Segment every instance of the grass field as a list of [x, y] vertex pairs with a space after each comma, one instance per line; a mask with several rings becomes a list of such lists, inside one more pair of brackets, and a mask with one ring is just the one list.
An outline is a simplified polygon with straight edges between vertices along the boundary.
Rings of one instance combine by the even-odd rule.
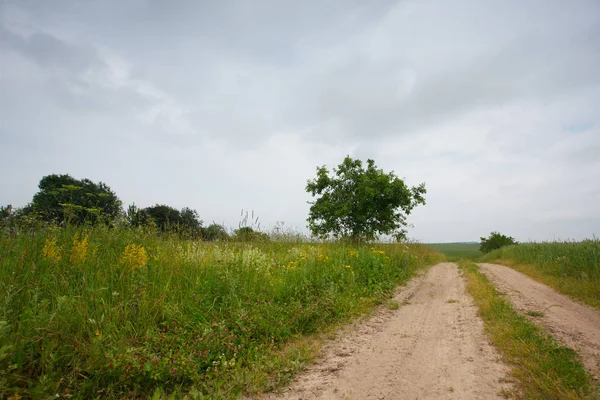
[[156, 234], [153, 230], [115, 229], [99, 227], [92, 229], [50, 229], [22, 234], [3, 234], [0, 238], [0, 398], [48, 398], [56, 396], [78, 398], [145, 398], [154, 396], [189, 394], [190, 398], [231, 398], [243, 393], [267, 390], [288, 380], [314, 352], [302, 338], [369, 310], [389, 296], [397, 285], [407, 280], [420, 268], [439, 260], [442, 255], [420, 245], [388, 245], [349, 247], [342, 244], [262, 243], [201, 243]]
[[428, 243], [424, 245], [445, 255], [450, 261], [461, 259], [474, 259], [479, 257], [483, 254], [479, 251], [480, 243]]
[[574, 298], [578, 299], [600, 310], [600, 241], [596, 238], [579, 242], [562, 242], [528, 243], [504, 247], [486, 254], [483, 260], [507, 265]]

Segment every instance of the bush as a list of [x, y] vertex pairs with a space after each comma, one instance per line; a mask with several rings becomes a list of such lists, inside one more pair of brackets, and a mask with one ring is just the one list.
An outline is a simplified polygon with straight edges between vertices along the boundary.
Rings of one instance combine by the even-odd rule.
[[498, 249], [505, 246], [517, 244], [518, 242], [512, 237], [506, 236], [501, 234], [497, 232], [492, 232], [488, 238], [483, 237], [479, 238], [481, 239], [480, 251], [485, 254], [493, 250]]

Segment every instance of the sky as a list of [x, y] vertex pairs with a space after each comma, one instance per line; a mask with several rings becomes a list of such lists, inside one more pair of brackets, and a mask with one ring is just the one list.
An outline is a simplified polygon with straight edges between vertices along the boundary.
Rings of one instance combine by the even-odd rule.
[[600, 234], [600, 3], [596, 0], [459, 0], [451, 1], [333, 0], [230, 0], [208, 1], [184, 0], [56, 0], [52, 1], [0, 0], [0, 204], [24, 205], [30, 202], [43, 175], [62, 174], [108, 183], [125, 205], [133, 203], [141, 207], [159, 204], [196, 209], [206, 224], [214, 222], [237, 228], [241, 210], [253, 210], [266, 231], [282, 220], [288, 229], [305, 230], [311, 196], [305, 192], [306, 181], [315, 177], [317, 166], [336, 167], [346, 155], [363, 160], [372, 159], [386, 172], [393, 171], [410, 186], [426, 182], [426, 205], [415, 209], [409, 217], [409, 237], [422, 242], [476, 241], [495, 230], [521, 240], [579, 240]]

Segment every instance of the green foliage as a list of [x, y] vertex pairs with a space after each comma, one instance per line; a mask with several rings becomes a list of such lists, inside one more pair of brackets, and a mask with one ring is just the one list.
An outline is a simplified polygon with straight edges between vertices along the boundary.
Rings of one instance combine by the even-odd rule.
[[95, 183], [88, 179], [77, 180], [69, 175], [53, 175], [44, 176], [39, 183], [39, 190], [33, 197], [31, 210], [36, 212], [39, 217], [45, 220], [60, 223], [80, 224], [85, 223], [95, 224], [99, 222], [111, 222], [121, 213], [121, 203], [114, 192], [103, 182]]
[[229, 235], [226, 230], [224, 226], [219, 224], [214, 223], [203, 229], [202, 235], [204, 240], [209, 241], [225, 241], [229, 239]]
[[330, 174], [325, 166], [317, 168], [317, 177], [307, 182], [306, 190], [314, 197], [319, 196], [311, 205], [308, 219], [309, 227], [314, 235], [324, 238], [331, 237], [348, 239], [355, 243], [374, 240], [379, 234], [392, 235], [399, 239], [405, 238], [406, 218], [417, 205], [426, 203], [424, 197], [426, 193], [425, 184], [410, 188], [392, 172], [388, 173], [376, 168], [374, 161], [369, 159], [365, 170], [360, 160], [354, 160], [347, 156], [342, 163]]
[[507, 236], [501, 234], [497, 232], [492, 232], [488, 238], [483, 237], [479, 238], [481, 239], [480, 251], [485, 254], [493, 250], [506, 246], [518, 244], [517, 243], [514, 238]]
[[10, 204], [6, 206], [0, 206], [0, 221], [3, 221], [8, 220], [12, 213], [13, 208], [11, 204]]
[[339, 244], [307, 244], [264, 242], [211, 244], [135, 228], [109, 228], [100, 225], [93, 227], [53, 227], [30, 234], [8, 235], [0, 232], [0, 397], [55, 398], [149, 398], [156, 392], [179, 399], [189, 392], [195, 398], [236, 398], [258, 379], [254, 373], [266, 374], [257, 385], [262, 389], [269, 388], [299, 366], [298, 358], [280, 357], [275, 365], [276, 354], [293, 340], [355, 315], [384, 300], [422, 265], [437, 261], [436, 253], [416, 245], [383, 245], [376, 248], [346, 246]]
[[158, 205], [146, 208], [140, 211], [139, 220], [146, 220], [151, 219], [153, 224], [158, 227], [161, 231], [177, 233], [193, 238], [200, 238], [202, 235], [202, 225], [203, 221], [199, 218], [197, 211], [186, 207], [180, 210], [166, 205]]
[[145, 211], [145, 210], [138, 207], [134, 204], [129, 205], [125, 213], [125, 221], [128, 226], [137, 227], [146, 226], [150, 223], [151, 219], [149, 215]]
[[251, 227], [242, 227], [237, 229], [232, 233], [234, 233], [233, 240], [244, 242], [264, 242], [270, 240], [269, 236], [265, 233], [255, 230]]

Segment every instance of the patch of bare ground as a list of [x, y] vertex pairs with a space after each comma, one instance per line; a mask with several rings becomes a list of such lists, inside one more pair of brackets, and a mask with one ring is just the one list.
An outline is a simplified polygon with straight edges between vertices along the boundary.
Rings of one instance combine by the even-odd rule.
[[511, 370], [500, 362], [498, 354], [485, 335], [482, 322], [477, 314], [477, 308], [465, 290], [465, 284], [455, 263], [441, 263], [433, 267], [425, 274], [409, 282], [393, 300], [401, 306], [394, 311], [383, 307], [369, 320], [351, 325], [334, 340], [324, 347], [322, 359], [310, 366], [287, 388], [282, 389], [282, 393], [272, 393], [261, 395], [265, 399], [489, 399], [504, 395], [513, 389], [506, 379]]
[[600, 380], [600, 313], [596, 310], [555, 291], [551, 288], [530, 278], [522, 273], [501, 265], [484, 263], [479, 265], [481, 269], [497, 287], [501, 291], [506, 293], [517, 309], [521, 310], [525, 315], [538, 322], [562, 344], [575, 350], [581, 355], [583, 363], [592, 374], [597, 382]]

